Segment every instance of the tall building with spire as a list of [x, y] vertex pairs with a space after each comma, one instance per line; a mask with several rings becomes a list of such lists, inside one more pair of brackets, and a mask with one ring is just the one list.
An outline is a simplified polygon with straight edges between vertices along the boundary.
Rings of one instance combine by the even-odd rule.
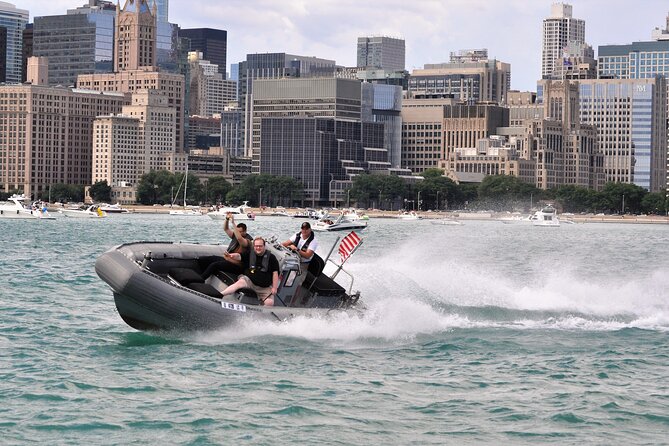
[[154, 0], [125, 0], [123, 7], [118, 4], [114, 39], [115, 54], [114, 59], [115, 72], [107, 74], [94, 74], [80, 75], [77, 80], [78, 88], [100, 91], [110, 91], [126, 93], [134, 93], [144, 89], [158, 90], [166, 96], [169, 106], [175, 109], [175, 126], [176, 132], [173, 147], [169, 148], [175, 153], [184, 152], [184, 124], [185, 80], [183, 75], [159, 71], [156, 66], [156, 38], [157, 8]]
[[557, 64], [562, 63], [564, 56], [564, 52], [570, 43], [585, 44], [585, 21], [581, 19], [577, 19], [572, 16], [572, 5], [564, 3], [554, 3], [551, 8], [551, 15], [543, 21], [542, 67], [541, 69], [542, 79], [551, 79], [559, 67]]
[[120, 10], [120, 4], [117, 4], [117, 16], [115, 25], [114, 60], [114, 72], [137, 70], [145, 67], [156, 68], [157, 8], [155, 2], [150, 8], [147, 0], [126, 0], [124, 8]]

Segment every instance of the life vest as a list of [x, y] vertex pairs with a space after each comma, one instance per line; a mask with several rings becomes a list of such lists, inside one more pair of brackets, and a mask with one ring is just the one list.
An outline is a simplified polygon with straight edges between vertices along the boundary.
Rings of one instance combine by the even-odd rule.
[[[268, 272], [270, 256], [269, 252], [265, 251], [265, 253], [263, 256], [261, 264], [261, 272]], [[253, 274], [254, 270], [255, 272], [257, 256], [254, 249], [252, 249], [249, 256], [249, 268]]]
[[[300, 249], [302, 251], [307, 251], [309, 245], [313, 240], [315, 236], [313, 230], [312, 230], [310, 235], [307, 239], [304, 244]], [[297, 248], [299, 241], [301, 237], [301, 233], [298, 232], [293, 243]]]
[[[243, 250], [238, 250], [241, 246], [236, 236], [233, 235], [227, 249], [229, 253], [230, 252], [241, 253], [242, 251]], [[252, 242], [253, 240], [251, 236], [247, 234], [243, 237]]]

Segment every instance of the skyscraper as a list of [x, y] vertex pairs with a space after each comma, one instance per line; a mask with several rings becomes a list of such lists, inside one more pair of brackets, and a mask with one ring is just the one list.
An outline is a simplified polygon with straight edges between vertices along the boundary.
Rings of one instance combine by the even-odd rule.
[[191, 42], [190, 51], [202, 53], [204, 59], [209, 61], [213, 64], [218, 65], [218, 72], [221, 73], [224, 79], [226, 78], [227, 36], [227, 31], [223, 30], [207, 28], [196, 28], [192, 29], [183, 29], [178, 32], [179, 37], [187, 37]]
[[405, 41], [401, 39], [383, 36], [376, 37], [359, 37], [357, 43], [357, 66], [364, 68], [378, 68], [390, 70], [405, 70]]
[[5, 81], [9, 83], [20, 83], [22, 79], [22, 47], [23, 37], [22, 33], [28, 22], [29, 14], [27, 10], [17, 9], [14, 4], [0, 1], [0, 26], [7, 28], [5, 67], [6, 65], [6, 77]]
[[150, 8], [147, 0], [126, 0], [125, 5], [122, 10], [117, 4], [117, 16], [115, 25], [114, 58], [114, 72], [137, 70], [143, 67], [156, 68], [156, 48], [157, 36], [156, 5]]
[[64, 15], [36, 17], [34, 21], [33, 40], [33, 55], [40, 57], [47, 57], [49, 62], [49, 80], [51, 85], [75, 85], [78, 74], [103, 73], [112, 71], [112, 65], [114, 34], [114, 22], [116, 14], [116, 5], [112, 2], [100, 0], [93, 0], [84, 6], [70, 11]]
[[[652, 41], [633, 42], [629, 44], [617, 45], [604, 45], [598, 47], [598, 78], [603, 79], [652, 79], [658, 76], [669, 77], [669, 15], [664, 29], [657, 28], [652, 31]], [[667, 173], [666, 185], [669, 185], [669, 158], [665, 161]], [[669, 117], [669, 85], [668, 85], [666, 113]], [[633, 181], [637, 182], [638, 175]]]
[[572, 41], [581, 44], [585, 44], [585, 21], [581, 19], [576, 19], [572, 17], [572, 6], [565, 3], [554, 3], [551, 8], [551, 15], [543, 21], [542, 75], [542, 79], [550, 79], [556, 70], [557, 64], [562, 62], [565, 49]]

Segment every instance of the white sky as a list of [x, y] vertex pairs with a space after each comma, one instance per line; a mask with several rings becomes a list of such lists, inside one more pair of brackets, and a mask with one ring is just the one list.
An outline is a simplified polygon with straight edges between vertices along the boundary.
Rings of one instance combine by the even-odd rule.
[[[339, 65], [352, 66], [356, 65], [356, 45], [358, 37], [369, 35], [386, 35], [406, 39], [406, 69], [421, 68], [424, 64], [448, 62], [450, 52], [462, 49], [487, 48], [489, 57], [511, 64], [512, 89], [535, 90], [536, 81], [540, 76], [542, 21], [549, 16], [553, 0], [388, 0], [378, 1], [352, 0], [170, 0], [169, 20], [183, 28], [206, 27], [228, 30], [228, 65], [245, 59], [247, 53], [280, 52], [335, 60]], [[572, 0], [573, 16], [586, 21], [586, 40], [596, 52], [599, 45], [630, 43], [634, 41], [649, 41], [654, 27], [665, 28], [669, 2], [660, 0]], [[65, 14], [66, 10], [86, 4], [86, 0], [9, 0], [19, 8], [29, 10], [31, 23], [35, 16]]]

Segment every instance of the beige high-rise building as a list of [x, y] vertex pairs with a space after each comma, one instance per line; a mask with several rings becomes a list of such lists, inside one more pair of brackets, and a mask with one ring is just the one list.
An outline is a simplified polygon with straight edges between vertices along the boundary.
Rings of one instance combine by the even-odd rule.
[[148, 0], [125, 0], [123, 8], [117, 3], [115, 27], [114, 52], [114, 72], [138, 70], [147, 67], [153, 70], [156, 66], [156, 45], [157, 25], [156, 20], [157, 8], [154, 0], [153, 7], [149, 6]]
[[222, 113], [227, 106], [232, 102], [236, 101], [237, 90], [237, 82], [232, 80], [225, 80], [218, 69], [218, 65], [209, 63], [209, 61], [202, 59], [202, 52], [189, 52], [190, 78], [190, 95], [189, 114], [205, 117], [210, 117], [216, 114]]
[[172, 170], [173, 166], [172, 156], [175, 133], [175, 111], [169, 104], [168, 98], [161, 92], [154, 90], [140, 90], [132, 95], [132, 103], [123, 107], [121, 115], [103, 116], [95, 120], [93, 154], [93, 183], [106, 180], [112, 188], [137, 185], [142, 175], [152, 170]]
[[126, 0], [123, 9], [117, 7], [117, 26], [115, 30], [115, 47], [120, 48], [115, 54], [115, 73], [94, 74], [80, 75], [77, 80], [77, 87], [81, 89], [127, 93], [132, 93], [139, 90], [150, 89], [158, 90], [166, 95], [170, 107], [174, 107], [176, 114], [176, 130], [175, 143], [173, 148], [174, 152], [183, 152], [184, 144], [184, 103], [185, 93], [184, 88], [185, 82], [184, 75], [159, 72], [155, 66], [155, 37], [156, 15], [155, 6], [150, 8], [147, 0]]
[[91, 184], [93, 122], [96, 116], [119, 113], [128, 100], [125, 95], [117, 93], [101, 93], [64, 88], [33, 85], [8, 85], [0, 87], [0, 169], [0, 190], [7, 192], [18, 190], [35, 197], [39, 195], [46, 197], [50, 185], [60, 183], [86, 185]]
[[504, 103], [511, 84], [511, 65], [494, 59], [474, 59], [470, 60], [455, 58], [456, 62], [437, 64], [426, 64], [423, 69], [414, 69], [409, 77], [408, 88], [408, 97], [413, 98], [431, 98], [450, 97], [461, 101], [478, 102], [490, 102], [498, 104]]
[[[92, 182], [105, 181], [112, 187], [112, 201], [124, 204], [135, 203], [135, 197], [133, 185], [137, 184], [144, 169], [137, 169], [144, 164], [140, 124], [139, 119], [123, 115], [99, 116], [94, 122], [93, 143], [93, 169]], [[117, 188], [127, 188], [125, 196], [116, 192]]]
[[410, 169], [414, 173], [421, 173], [428, 169], [438, 167], [438, 163], [441, 158], [443, 138], [442, 130], [445, 106], [456, 104], [455, 99], [403, 99], [401, 115], [402, 120], [401, 167]]
[[570, 4], [562, 3], [554, 3], [551, 7], [551, 15], [543, 21], [542, 61], [542, 79], [551, 79], [561, 67], [557, 64], [564, 63], [564, 57], [565, 51], [570, 44], [585, 44], [585, 21], [580, 19], [573, 18], [573, 9]]
[[[597, 144], [597, 133], [595, 127], [581, 123], [579, 113], [579, 93], [578, 84], [574, 82], [544, 81], [543, 86], [543, 103], [537, 103], [535, 94], [512, 92], [507, 99], [509, 123], [492, 129], [493, 120], [487, 123], [480, 113], [472, 114], [470, 109], [467, 115], [459, 111], [454, 120], [446, 120], [445, 132], [453, 132], [445, 140], [445, 156], [442, 165], [453, 180], [472, 173], [489, 175], [494, 174], [515, 175], [523, 181], [542, 189], [554, 188], [563, 185], [573, 185], [600, 190], [604, 184], [603, 156]], [[494, 144], [485, 145], [485, 141], [494, 141]], [[484, 136], [485, 131], [490, 132], [490, 136]], [[504, 142], [496, 138], [503, 137]]]

